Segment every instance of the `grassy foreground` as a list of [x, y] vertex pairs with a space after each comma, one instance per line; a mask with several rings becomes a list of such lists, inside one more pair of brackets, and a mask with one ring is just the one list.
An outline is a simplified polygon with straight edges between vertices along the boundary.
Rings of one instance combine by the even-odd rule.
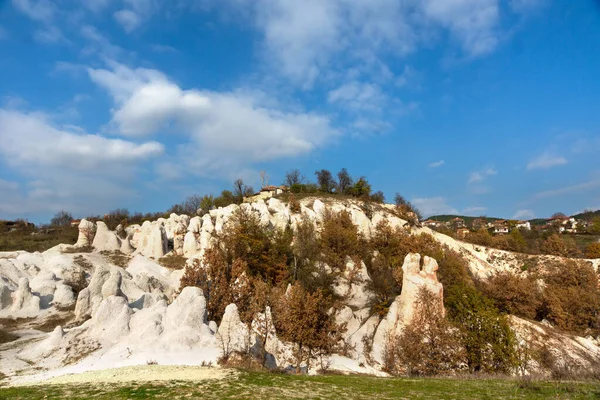
[[363, 376], [342, 376], [336, 375], [307, 377], [242, 371], [224, 379], [193, 382], [177, 381], [137, 384], [133, 383], [111, 384], [101, 383], [91, 384], [49, 385], [26, 387], [0, 388], [0, 399], [132, 399], [155, 398], [177, 399], [184, 398], [225, 399], [229, 398], [258, 400], [263, 399], [440, 399], [600, 399], [600, 383], [548, 382], [536, 382], [524, 384], [516, 380], [488, 379], [429, 379], [379, 378]]

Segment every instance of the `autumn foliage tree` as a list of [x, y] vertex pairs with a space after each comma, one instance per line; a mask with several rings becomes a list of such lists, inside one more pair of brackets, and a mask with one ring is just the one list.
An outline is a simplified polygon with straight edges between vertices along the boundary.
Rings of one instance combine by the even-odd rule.
[[345, 327], [336, 325], [333, 315], [327, 312], [331, 303], [331, 299], [325, 297], [321, 289], [311, 293], [304, 289], [301, 284], [297, 283], [291, 287], [275, 304], [274, 323], [280, 338], [294, 344], [294, 365], [298, 373], [303, 365], [310, 369], [311, 361], [335, 352]]
[[445, 318], [439, 307], [438, 297], [423, 287], [418, 294], [415, 313], [413, 319], [404, 329], [400, 335], [388, 338], [385, 351], [384, 363], [387, 371], [395, 375], [404, 374], [411, 376], [428, 376], [449, 374], [460, 370], [466, 361], [466, 352], [461, 342], [460, 331]]

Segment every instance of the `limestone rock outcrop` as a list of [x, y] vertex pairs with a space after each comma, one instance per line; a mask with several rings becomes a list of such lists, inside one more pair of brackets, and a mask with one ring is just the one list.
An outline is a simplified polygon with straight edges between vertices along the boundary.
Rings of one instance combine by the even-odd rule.
[[26, 278], [20, 278], [18, 288], [12, 295], [11, 313], [13, 316], [24, 317], [34, 317], [38, 315], [40, 311], [40, 298], [33, 294], [29, 285], [29, 280]]
[[423, 257], [423, 262], [421, 266], [421, 254], [409, 253], [405, 258], [403, 265], [403, 280], [402, 291], [392, 304], [386, 316], [379, 325], [373, 339], [373, 358], [381, 363], [382, 359], [382, 353], [387, 339], [400, 334], [406, 325], [410, 324], [414, 316], [420, 290], [425, 289], [434, 294], [439, 305], [439, 312], [444, 314], [443, 299], [443, 285], [438, 281], [436, 272], [438, 268], [436, 260], [427, 256]]
[[75, 245], [77, 247], [86, 247], [92, 245], [93, 239], [94, 239], [95, 227], [94, 223], [86, 219], [82, 219], [78, 226], [78, 239]]
[[146, 221], [142, 225], [139, 232], [137, 234], [136, 242], [137, 246], [135, 252], [148, 257], [157, 259], [163, 257], [168, 251], [168, 238], [162, 221], [160, 219], [154, 222]]
[[0, 310], [10, 307], [12, 304], [12, 300], [11, 291], [7, 285], [0, 281]]
[[228, 354], [235, 351], [244, 352], [250, 347], [248, 329], [246, 325], [241, 322], [237, 305], [232, 303], [227, 306], [220, 325], [217, 332], [217, 338], [224, 352]]
[[121, 249], [121, 241], [115, 232], [110, 231], [107, 226], [103, 221], [98, 221], [96, 224], [96, 233], [92, 245], [96, 251], [113, 251]]

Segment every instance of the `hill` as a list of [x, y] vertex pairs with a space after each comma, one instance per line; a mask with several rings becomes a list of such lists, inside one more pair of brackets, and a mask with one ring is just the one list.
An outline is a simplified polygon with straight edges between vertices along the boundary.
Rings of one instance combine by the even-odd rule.
[[489, 222], [497, 221], [498, 220], [502, 220], [502, 218], [481, 216], [479, 217], [468, 216], [449, 214], [445, 214], [441, 215], [436, 215], [426, 218], [437, 221], [447, 222], [455, 218], [460, 218], [464, 220], [467, 225], [470, 225], [473, 221], [473, 220], [481, 218]]
[[593, 211], [589, 210], [587, 210], [582, 213], [577, 214], [572, 216], [574, 217], [574, 218], [588, 221], [592, 221], [595, 217], [596, 218], [600, 217], [600, 210]]

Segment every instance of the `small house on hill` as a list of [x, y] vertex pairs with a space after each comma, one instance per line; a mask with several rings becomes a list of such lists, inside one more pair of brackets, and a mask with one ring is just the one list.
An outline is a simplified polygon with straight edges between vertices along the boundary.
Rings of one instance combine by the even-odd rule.
[[258, 192], [253, 195], [246, 197], [242, 201], [250, 203], [259, 200], [265, 200], [278, 195], [285, 193], [289, 191], [288, 187], [284, 185], [276, 186], [271, 185], [264, 187]]
[[441, 221], [433, 220], [429, 219], [427, 220], [422, 222], [423, 227], [424, 226], [432, 229], [437, 228], [444, 226], [445, 226], [445, 223]]
[[461, 228], [465, 228], [466, 227], [465, 220], [461, 218], [457, 217], [450, 221], [450, 224], [453, 229], [457, 230]]
[[522, 229], [531, 230], [531, 225], [529, 221], [524, 221], [517, 221], [517, 223], [515, 227], [518, 229]]
[[493, 227], [493, 233], [496, 234], [508, 234], [510, 229], [509, 228], [509, 222], [505, 220], [499, 220], [494, 222]]

